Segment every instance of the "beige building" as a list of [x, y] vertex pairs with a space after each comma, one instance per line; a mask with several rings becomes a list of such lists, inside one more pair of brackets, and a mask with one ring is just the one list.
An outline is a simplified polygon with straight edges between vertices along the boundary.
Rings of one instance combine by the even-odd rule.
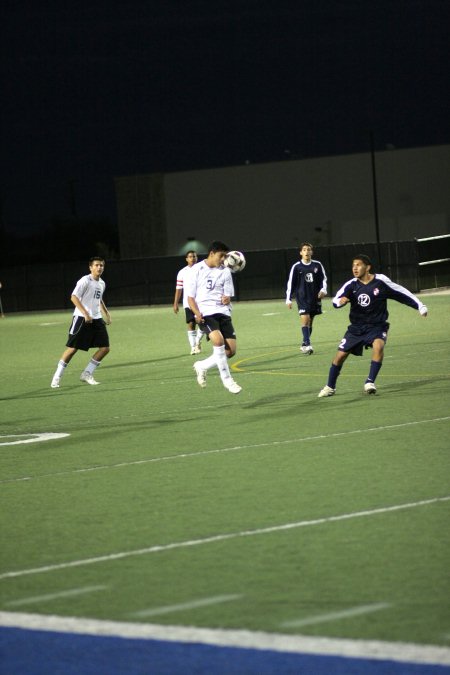
[[224, 239], [231, 247], [248, 250], [296, 247], [301, 240], [309, 240], [318, 245], [376, 241], [374, 194], [377, 200], [380, 241], [404, 240], [450, 233], [450, 145], [437, 146], [399, 150], [393, 148], [374, 153], [374, 173], [371, 153], [338, 156], [172, 173], [123, 177], [116, 179], [116, 188], [122, 258], [179, 254], [192, 239], [207, 244], [213, 238]]

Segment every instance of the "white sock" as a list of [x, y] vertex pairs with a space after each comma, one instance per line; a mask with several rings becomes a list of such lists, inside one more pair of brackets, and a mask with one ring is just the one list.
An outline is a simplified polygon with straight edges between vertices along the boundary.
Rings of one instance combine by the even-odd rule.
[[187, 331], [188, 339], [189, 343], [192, 349], [195, 345], [196, 343], [196, 331], [194, 330], [189, 330]]
[[231, 378], [230, 369], [229, 371], [228, 361], [225, 350], [225, 344], [219, 347], [213, 346], [213, 356], [215, 357], [220, 376], [223, 382]]
[[199, 329], [197, 329], [196, 336], [196, 344], [199, 346], [205, 334]]
[[68, 364], [61, 360], [58, 363], [58, 365], [53, 377], [57, 377], [61, 378], [64, 373], [64, 371]]
[[92, 375], [96, 368], [100, 365], [100, 361], [97, 361], [94, 359], [92, 357], [90, 361], [84, 370], [84, 372], [86, 372]]
[[201, 368], [204, 370], [208, 370], [214, 367], [217, 367], [217, 362], [215, 354], [213, 353], [212, 355], [205, 359], [198, 362], [201, 364]]

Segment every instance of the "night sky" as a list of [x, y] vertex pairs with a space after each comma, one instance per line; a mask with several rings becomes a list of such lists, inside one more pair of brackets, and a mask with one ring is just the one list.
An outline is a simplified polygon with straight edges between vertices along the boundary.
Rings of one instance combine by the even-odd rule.
[[73, 213], [79, 217], [116, 217], [113, 177], [138, 173], [162, 172], [368, 151], [372, 131], [377, 150], [392, 145], [399, 148], [450, 143], [449, 80], [449, 48], [450, 0], [150, 0], [123, 2], [92, 0], [88, 2], [16, 2], [8, 0], [1, 11], [1, 178], [2, 222], [4, 229], [38, 226], [55, 214]]

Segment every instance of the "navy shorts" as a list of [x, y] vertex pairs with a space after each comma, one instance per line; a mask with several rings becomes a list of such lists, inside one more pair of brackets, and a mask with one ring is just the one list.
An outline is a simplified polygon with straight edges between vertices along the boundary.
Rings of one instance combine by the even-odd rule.
[[216, 314], [203, 317], [203, 322], [199, 324], [201, 331], [207, 334], [218, 329], [222, 334], [224, 339], [236, 339], [236, 336], [234, 328], [232, 324], [231, 316], [218, 313]]
[[314, 301], [316, 302], [311, 303], [304, 301], [301, 302], [297, 301], [298, 311], [299, 315], [301, 316], [306, 314], [313, 317], [317, 315], [322, 314], [322, 307], [321, 302]]
[[105, 323], [102, 318], [94, 319], [91, 323], [87, 323], [83, 317], [74, 316], [72, 321], [66, 346], [87, 351], [92, 347], [109, 347], [109, 338]]
[[350, 353], [357, 356], [361, 356], [364, 348], [370, 348], [373, 344], [374, 340], [381, 339], [386, 343], [388, 334], [389, 324], [385, 323], [380, 325], [350, 325], [339, 345], [338, 350], [343, 352]]

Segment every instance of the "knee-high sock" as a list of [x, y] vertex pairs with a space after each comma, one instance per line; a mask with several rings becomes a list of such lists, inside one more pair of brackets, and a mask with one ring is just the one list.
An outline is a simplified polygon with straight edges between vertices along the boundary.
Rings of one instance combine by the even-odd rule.
[[218, 367], [220, 376], [223, 381], [231, 378], [230, 369], [229, 371], [228, 361], [225, 350], [225, 345], [221, 345], [223, 346], [213, 348], [213, 354], [216, 360], [217, 366]]
[[213, 354], [209, 356], [209, 357], [198, 362], [203, 370], [208, 370], [212, 368], [217, 367], [217, 363], [216, 358], [214, 352]]
[[366, 380], [366, 383], [371, 382], [375, 382], [375, 380], [383, 363], [372, 360], [370, 366], [369, 374]]
[[92, 357], [88, 364], [84, 370], [84, 372], [87, 372], [91, 374], [92, 375], [95, 369], [100, 365], [100, 361], [97, 361], [94, 359]]
[[57, 369], [56, 370], [54, 374], [54, 377], [62, 377], [63, 374], [68, 364], [67, 365], [64, 361], [60, 360], [58, 363]]
[[303, 345], [305, 346], [310, 345], [310, 330], [309, 326], [302, 326]]
[[327, 385], [333, 389], [337, 388], [336, 387], [336, 383], [337, 379], [340, 374], [342, 368], [342, 364], [341, 366], [337, 366], [333, 364], [332, 364], [329, 371], [328, 381]]

